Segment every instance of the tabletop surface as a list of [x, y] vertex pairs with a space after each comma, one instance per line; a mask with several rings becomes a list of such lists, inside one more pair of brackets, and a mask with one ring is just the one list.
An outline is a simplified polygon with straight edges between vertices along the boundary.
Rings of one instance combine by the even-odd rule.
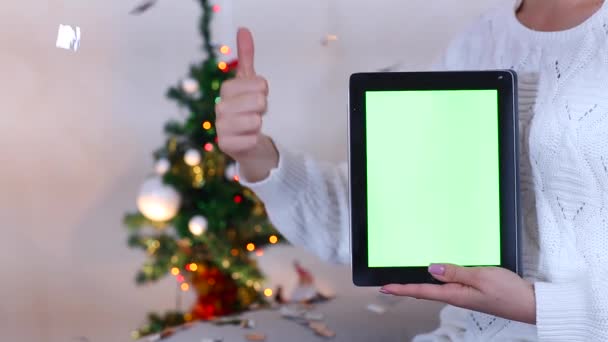
[[[330, 339], [316, 335], [310, 328], [297, 322], [284, 318], [279, 310], [262, 310], [245, 313], [238, 318], [254, 320], [255, 326], [252, 330], [234, 325], [216, 325], [208, 323], [198, 323], [187, 329], [178, 332], [162, 342], [206, 342], [215, 339], [225, 342], [241, 342], [248, 341], [244, 335], [251, 333], [260, 333], [266, 336], [265, 341], [270, 342], [327, 341], [343, 342], [384, 341], [388, 342], [397, 341], [409, 341], [417, 334], [433, 330], [438, 322], [438, 311], [442, 305], [425, 301], [392, 297], [374, 296], [369, 298], [351, 297], [338, 297], [328, 302], [316, 305], [310, 312], [323, 314], [322, 322], [337, 334]], [[387, 310], [383, 314], [376, 313], [366, 308], [370, 304], [376, 304]]]

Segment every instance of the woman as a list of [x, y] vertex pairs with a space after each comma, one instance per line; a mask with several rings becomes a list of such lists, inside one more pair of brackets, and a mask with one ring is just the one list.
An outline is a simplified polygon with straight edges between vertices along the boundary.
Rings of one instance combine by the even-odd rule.
[[[429, 273], [448, 284], [442, 285], [407, 285], [391, 284], [381, 288], [383, 293], [442, 301], [448, 304], [441, 314], [441, 327], [432, 333], [417, 337], [416, 341], [608, 341], [608, 6], [597, 0], [509, 0], [484, 15], [453, 42], [435, 69], [446, 70], [515, 69], [519, 75], [522, 198], [524, 205], [524, 279], [504, 269], [492, 268], [464, 268], [447, 264], [429, 266]], [[346, 166], [327, 165], [288, 151], [260, 132], [262, 116], [266, 109], [267, 82], [253, 70], [253, 41], [248, 30], [240, 30], [238, 39], [240, 67], [237, 78], [224, 84], [218, 109], [217, 127], [221, 149], [237, 160], [242, 183], [254, 190], [265, 203], [272, 221], [292, 243], [304, 245], [326, 259], [341, 262], [349, 262], [348, 206]]]

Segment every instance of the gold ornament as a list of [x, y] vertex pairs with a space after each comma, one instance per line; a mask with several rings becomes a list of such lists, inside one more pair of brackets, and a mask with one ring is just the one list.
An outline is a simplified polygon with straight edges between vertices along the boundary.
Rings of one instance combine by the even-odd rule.
[[263, 215], [265, 210], [263, 205], [259, 203], [256, 203], [253, 209], [253, 215], [258, 216], [259, 216]]

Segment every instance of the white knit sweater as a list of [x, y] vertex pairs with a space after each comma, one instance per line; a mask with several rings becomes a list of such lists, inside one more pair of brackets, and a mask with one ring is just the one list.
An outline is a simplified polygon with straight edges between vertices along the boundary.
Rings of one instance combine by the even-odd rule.
[[[559, 32], [537, 32], [524, 27], [515, 16], [516, 0], [511, 0], [486, 14], [454, 40], [436, 69], [446, 70], [513, 69], [519, 73], [519, 98], [521, 146], [521, 186], [525, 227], [523, 257], [525, 278], [534, 283], [537, 303], [537, 325], [528, 325], [448, 306], [441, 312], [441, 326], [431, 334], [417, 337], [417, 341], [608, 341], [608, 3], [579, 27]], [[346, 164], [330, 165], [287, 150], [277, 142], [280, 156], [278, 168], [272, 170], [268, 178], [258, 183], [243, 183], [254, 191], [264, 201], [272, 221], [292, 243], [305, 246], [325, 259], [346, 263], [350, 261], [349, 240], [349, 217]]]

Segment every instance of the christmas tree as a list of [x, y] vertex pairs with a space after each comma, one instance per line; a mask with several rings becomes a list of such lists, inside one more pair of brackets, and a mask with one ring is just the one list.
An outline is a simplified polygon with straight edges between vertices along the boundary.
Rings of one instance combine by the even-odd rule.
[[197, 0], [203, 9], [199, 27], [203, 40], [204, 61], [190, 67], [189, 75], [168, 90], [167, 96], [190, 114], [184, 121], [169, 121], [164, 128], [167, 137], [165, 144], [154, 153], [155, 174], [145, 180], [137, 199], [138, 212], [125, 215], [125, 223], [129, 230], [128, 246], [143, 249], [147, 254], [147, 259], [136, 275], [136, 283], [141, 284], [152, 282], [170, 274], [175, 277], [182, 291], [196, 291], [197, 300], [190, 311], [172, 311], [162, 315], [153, 313], [148, 316], [148, 323], [132, 334], [134, 338], [160, 332], [169, 327], [179, 325], [192, 320], [205, 320], [246, 310], [255, 304], [263, 304], [265, 296], [272, 296], [271, 290], [263, 290], [263, 277], [251, 254], [261, 255], [263, 246], [283, 240], [268, 220], [263, 204], [252, 192], [239, 184], [234, 161], [218, 149], [216, 133], [214, 127], [215, 105], [219, 100], [221, 83], [233, 76], [238, 63], [221, 59], [230, 52], [229, 46], [212, 44], [210, 26], [213, 14], [222, 9], [206, 0]]

